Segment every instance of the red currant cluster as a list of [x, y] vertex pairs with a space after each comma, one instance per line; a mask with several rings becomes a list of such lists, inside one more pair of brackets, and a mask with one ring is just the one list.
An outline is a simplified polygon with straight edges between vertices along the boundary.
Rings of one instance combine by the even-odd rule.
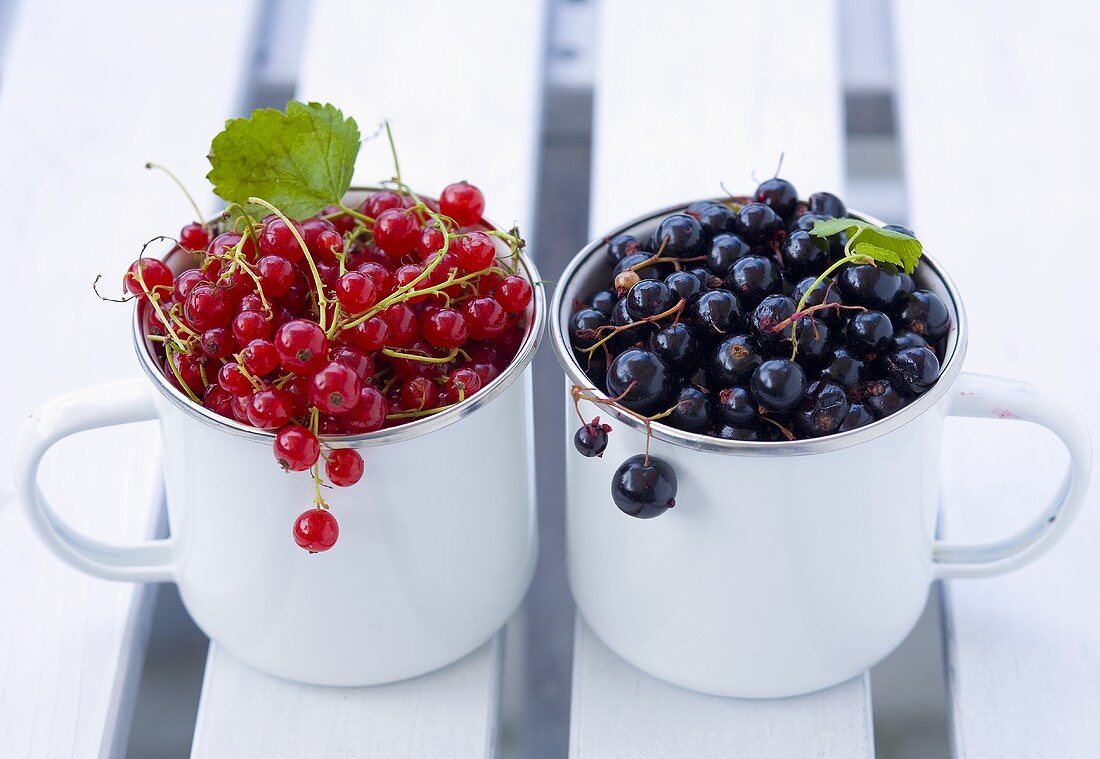
[[232, 226], [228, 212], [218, 224], [188, 224], [180, 233], [179, 248], [193, 258], [194, 265], [176, 275], [163, 260], [141, 257], [131, 265], [123, 280], [127, 291], [143, 300], [145, 332], [158, 351], [166, 378], [192, 400], [225, 417], [274, 433], [274, 457], [286, 471], [311, 471], [315, 484], [315, 505], [296, 519], [293, 534], [298, 545], [311, 552], [327, 551], [337, 540], [339, 528], [322, 495], [321, 461], [330, 485], [348, 487], [361, 480], [364, 466], [358, 450], [329, 446], [332, 436], [367, 433], [441, 411], [477, 393], [512, 362], [525, 335], [533, 285], [518, 267], [520, 236], [488, 227], [482, 219], [485, 198], [477, 188], [464, 182], [446, 186], [438, 202], [417, 197], [403, 185], [371, 193], [360, 206], [329, 206], [317, 216], [297, 221], [261, 201], [271, 213], [259, 221], [239, 206]]

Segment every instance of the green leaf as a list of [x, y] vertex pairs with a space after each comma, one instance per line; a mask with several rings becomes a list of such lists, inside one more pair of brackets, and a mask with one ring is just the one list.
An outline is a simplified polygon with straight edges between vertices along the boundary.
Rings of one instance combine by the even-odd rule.
[[897, 231], [884, 229], [861, 220], [849, 218], [843, 219], [816, 220], [810, 234], [819, 237], [830, 237], [841, 232], [848, 232], [850, 252], [860, 255], [864, 255], [874, 260], [894, 264], [910, 274], [915, 270], [923, 251], [921, 243], [913, 237]]
[[285, 113], [274, 109], [257, 109], [247, 118], [231, 119], [212, 142], [209, 158], [212, 168], [207, 177], [214, 185], [215, 192], [226, 201], [244, 204], [250, 196], [262, 197], [272, 203], [290, 217], [300, 219], [313, 215], [329, 204], [339, 202], [350, 186], [355, 161], [360, 145], [360, 132], [355, 121], [330, 104], [308, 103], [289, 101]]
[[814, 225], [810, 231], [811, 235], [824, 238], [831, 237], [842, 232], [848, 231], [870, 226], [870, 225], [863, 221], [850, 218], [842, 218], [840, 219], [815, 220]]
[[904, 266], [900, 256], [892, 251], [875, 245], [871, 243], [859, 241], [854, 247], [855, 255], [865, 256], [879, 262], [889, 263], [899, 267]]

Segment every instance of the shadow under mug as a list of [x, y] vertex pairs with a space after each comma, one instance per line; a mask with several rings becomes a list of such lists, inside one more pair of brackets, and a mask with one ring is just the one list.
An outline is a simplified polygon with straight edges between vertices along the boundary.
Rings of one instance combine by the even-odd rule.
[[[846, 681], [882, 659], [906, 637], [924, 608], [932, 580], [1000, 574], [1034, 560], [1063, 535], [1083, 501], [1090, 473], [1090, 441], [1078, 417], [1028, 384], [960, 372], [966, 346], [966, 317], [955, 287], [930, 256], [925, 255], [917, 274], [918, 286], [937, 292], [952, 312], [941, 376], [933, 388], [897, 413], [856, 430], [817, 439], [774, 442], [731, 442], [654, 423], [650, 452], [673, 466], [679, 482], [675, 508], [656, 519], [639, 520], [620, 513], [611, 499], [611, 479], [620, 462], [644, 449], [646, 428], [637, 419], [606, 406], [581, 402], [583, 416], [615, 417], [603, 458], [583, 458], [566, 442], [567, 570], [577, 607], [594, 633], [622, 658], [654, 676], [683, 687], [715, 695], [760, 698], [799, 695]], [[1029, 421], [1048, 427], [1063, 440], [1071, 461], [1058, 494], [1029, 527], [1009, 538], [988, 544], [962, 545], [934, 539], [943, 428], [947, 415]], [[590, 386], [568, 342], [568, 322], [576, 302], [607, 286], [606, 239], [625, 232], [646, 240], [663, 216], [685, 209], [686, 203], [642, 217], [598, 238], [579, 253], [562, 276], [551, 307], [552, 344], [570, 383]], [[571, 400], [567, 401], [567, 430], [579, 424]]]
[[[380, 432], [327, 439], [330, 446], [363, 449], [364, 476], [356, 486], [325, 491], [342, 532], [333, 550], [312, 556], [295, 545], [290, 531], [295, 517], [313, 503], [313, 482], [307, 473], [283, 473], [272, 454], [273, 434], [226, 419], [190, 401], [167, 381], [151, 355], [135, 308], [134, 345], [147, 377], [63, 396], [37, 410], [25, 424], [17, 445], [16, 480], [22, 503], [35, 532], [55, 554], [78, 569], [106, 579], [177, 583], [184, 604], [200, 628], [235, 657], [265, 672], [305, 683], [348, 686], [379, 684], [417, 676], [456, 661], [488, 641], [515, 612], [532, 578], [537, 552], [532, 445], [532, 393], [529, 367], [544, 325], [546, 304], [544, 289], [535, 286], [526, 335], [512, 364], [478, 393], [449, 410]], [[159, 418], [170, 538], [120, 546], [95, 540], [71, 528], [43, 498], [36, 479], [41, 459], [54, 443], [80, 431]], [[532, 262], [523, 254], [519, 261], [533, 283], [541, 279]]]

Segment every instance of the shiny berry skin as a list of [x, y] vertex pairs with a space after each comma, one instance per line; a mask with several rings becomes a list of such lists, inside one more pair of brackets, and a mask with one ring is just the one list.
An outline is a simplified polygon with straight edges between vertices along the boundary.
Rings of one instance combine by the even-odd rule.
[[883, 310], [888, 308], [895, 302], [899, 295], [901, 284], [900, 275], [883, 267], [870, 264], [857, 264], [845, 267], [837, 277], [837, 285], [845, 303], [875, 309]]
[[764, 361], [758, 346], [746, 335], [736, 335], [726, 339], [715, 348], [708, 370], [708, 376], [713, 385], [726, 386], [747, 382], [757, 368]]
[[333, 547], [337, 541], [339, 534], [338, 522], [330, 512], [324, 509], [314, 508], [301, 513], [296, 519], [293, 530], [294, 539], [297, 545], [313, 554], [326, 551]]
[[891, 339], [890, 350], [894, 351], [906, 348], [912, 348], [916, 347], [925, 348], [931, 348], [931, 346], [925, 338], [911, 331], [904, 329], [897, 329]]
[[653, 254], [646, 252], [638, 252], [624, 257], [612, 268], [612, 275], [613, 279], [626, 270], [632, 269], [639, 279], [657, 279], [661, 280], [674, 270], [671, 266], [661, 263], [653, 263], [633, 270], [633, 268], [653, 258]]
[[323, 262], [332, 265], [338, 263], [337, 255], [343, 252], [344, 247], [343, 236], [331, 228], [320, 230], [312, 242], [306, 241], [311, 253], [318, 259], [317, 263]]
[[353, 408], [358, 401], [362, 384], [360, 379], [352, 369], [343, 364], [333, 361], [324, 366], [311, 377], [309, 385], [309, 398], [323, 412], [333, 414], [341, 414]]
[[[842, 301], [836, 287], [830, 278], [826, 278], [814, 288], [805, 302], [804, 310], [824, 303], [841, 305]], [[796, 284], [791, 294], [791, 298], [797, 303], [801, 303], [804, 296], [814, 284], [816, 277], [806, 277]], [[814, 317], [830, 324], [839, 324], [841, 320], [842, 308], [829, 308], [814, 312]]]
[[685, 212], [698, 220], [705, 234], [711, 237], [725, 233], [733, 232], [736, 224], [736, 215], [729, 207], [722, 203], [705, 201], [698, 203], [693, 203]]
[[690, 432], [702, 432], [709, 426], [711, 419], [711, 402], [710, 395], [696, 387], [689, 386], [680, 390], [675, 402], [673, 413], [661, 420], [673, 427]]
[[[612, 310], [619, 298], [612, 289], [598, 291], [591, 296], [588, 305], [592, 308], [610, 317]], [[666, 278], [666, 285], [668, 283]]]
[[[464, 319], [469, 337], [474, 340], [485, 340], [499, 336], [505, 331], [508, 325], [508, 315], [496, 300], [490, 297], [478, 297], [470, 300], [462, 305], [461, 312]], [[604, 316], [604, 324], [608, 320]]]
[[351, 314], [358, 314], [365, 311], [375, 304], [377, 297], [373, 281], [365, 275], [357, 271], [344, 273], [337, 281], [335, 288], [336, 297], [342, 306]]
[[753, 202], [742, 206], [737, 215], [736, 228], [738, 234], [750, 244], [765, 244], [771, 241], [783, 228], [783, 222], [773, 209], [763, 203]]
[[172, 291], [172, 295], [176, 302], [184, 302], [192, 289], [198, 284], [204, 282], [209, 284], [209, 281], [205, 274], [199, 269], [191, 269], [181, 273], [175, 280]]
[[388, 190], [383, 190], [372, 193], [364, 202], [362, 208], [362, 212], [369, 217], [376, 219], [384, 212], [391, 209], [397, 209], [406, 208], [408, 204], [403, 196], [395, 192]]
[[447, 377], [445, 388], [445, 399], [448, 404], [453, 404], [461, 402], [478, 392], [482, 385], [481, 377], [470, 368], [458, 368]]
[[677, 482], [675, 471], [668, 463], [654, 456], [639, 454], [630, 457], [619, 466], [613, 476], [611, 486], [612, 497], [616, 505], [623, 513], [636, 518], [647, 519], [662, 515], [675, 505]]
[[610, 321], [604, 313], [591, 308], [583, 308], [573, 314], [569, 323], [569, 332], [572, 345], [576, 348], [586, 348], [591, 346], [600, 339], [600, 335], [596, 330], [609, 325]]
[[253, 385], [243, 373], [239, 365], [235, 362], [228, 362], [219, 369], [217, 381], [220, 387], [231, 394], [237, 396], [243, 396], [250, 395], [254, 389]]
[[682, 371], [687, 369], [696, 362], [700, 354], [699, 344], [693, 328], [684, 322], [676, 322], [662, 328], [650, 335], [648, 342], [649, 349], [665, 361], [668, 366], [675, 371]]
[[256, 339], [249, 342], [241, 351], [241, 355], [244, 366], [253, 377], [262, 377], [272, 372], [278, 367], [280, 362], [278, 352], [270, 341], [262, 339]]
[[790, 411], [799, 405], [806, 390], [806, 374], [800, 365], [786, 358], [776, 358], [763, 362], [754, 372], [751, 379], [751, 390], [756, 401], [765, 409], [774, 413], [782, 413]]
[[370, 355], [351, 345], [339, 345], [330, 351], [330, 357], [331, 361], [342, 364], [352, 370], [360, 380], [367, 380], [375, 373], [374, 360]]
[[[418, 257], [425, 258], [431, 255], [436, 254], [442, 249], [444, 242], [444, 236], [442, 231], [434, 222], [423, 228], [419, 237], [414, 251]], [[451, 246], [458, 242], [454, 241]]]
[[241, 311], [232, 319], [232, 335], [239, 345], [245, 345], [254, 340], [266, 340], [270, 337], [272, 330], [272, 322], [259, 311]]
[[900, 302], [897, 314], [897, 325], [903, 328], [922, 336], [932, 344], [946, 336], [950, 326], [950, 313], [941, 298], [933, 292], [926, 290], [916, 290]]
[[679, 300], [690, 301], [703, 291], [703, 286], [698, 277], [686, 271], [677, 271], [665, 277], [664, 284], [672, 291], [673, 303]]
[[394, 303], [381, 313], [381, 317], [388, 327], [389, 333], [385, 344], [389, 347], [399, 348], [407, 346], [419, 337], [419, 325], [415, 313], [407, 303]]
[[328, 456], [325, 468], [327, 477], [331, 484], [340, 487], [349, 487], [360, 481], [364, 472], [364, 463], [362, 457], [356, 450], [348, 448], [340, 448], [332, 451]]
[[440, 308], [429, 312], [421, 321], [421, 331], [425, 340], [435, 347], [448, 349], [460, 347], [466, 342], [468, 335], [468, 330], [465, 318], [460, 311], [449, 308]]
[[734, 234], [719, 234], [712, 241], [706, 259], [706, 265], [709, 270], [719, 277], [725, 278], [734, 262], [751, 254], [753, 249], [745, 240]]
[[845, 330], [848, 346], [852, 353], [860, 358], [873, 360], [878, 354], [886, 350], [890, 345], [894, 332], [891, 321], [884, 313], [877, 311], [856, 312], [849, 320]]
[[797, 348], [796, 357], [798, 362], [808, 368], [818, 366], [825, 358], [830, 346], [830, 331], [827, 325], [812, 316], [804, 316], [797, 320], [796, 334], [797, 338]]
[[611, 430], [610, 425], [601, 422], [597, 415], [592, 421], [581, 426], [575, 433], [573, 442], [576, 449], [583, 457], [602, 457], [608, 442], [608, 434]]
[[461, 226], [470, 226], [480, 221], [485, 208], [485, 200], [481, 191], [475, 186], [466, 182], [452, 183], [443, 189], [439, 199], [440, 213], [453, 219]]
[[654, 253], [660, 252], [662, 257], [680, 258], [696, 256], [702, 253], [705, 243], [704, 233], [698, 220], [692, 216], [683, 213], [669, 215], [661, 221], [654, 234]]
[[808, 275], [816, 276], [825, 270], [828, 264], [828, 244], [822, 239], [813, 237], [807, 231], [797, 230], [791, 234], [783, 244], [781, 251], [781, 256], [784, 266], [784, 276], [790, 281], [795, 281]]
[[621, 234], [609, 239], [607, 247], [607, 255], [611, 263], [617, 263], [626, 257], [641, 252], [641, 246], [637, 238], [632, 235], [626, 234]]
[[733, 263], [725, 279], [725, 287], [736, 294], [747, 307], [754, 307], [769, 295], [779, 293], [782, 285], [781, 272], [773, 259], [756, 255], [751, 255], [739, 259]]
[[847, 210], [844, 204], [838, 197], [831, 193], [827, 192], [818, 192], [811, 194], [807, 200], [808, 210], [813, 213], [823, 214], [835, 218], [843, 218], [847, 217]]
[[757, 419], [756, 404], [750, 393], [746, 388], [738, 386], [722, 388], [717, 394], [717, 413], [719, 418], [727, 424], [739, 427], [747, 427], [753, 424]]
[[798, 202], [798, 196], [795, 187], [788, 181], [777, 177], [763, 181], [756, 189], [753, 197], [756, 201], [764, 204], [773, 210], [776, 214], [784, 219], [789, 219], [792, 215]]
[[391, 209], [383, 212], [376, 219], [374, 229], [375, 243], [381, 250], [392, 258], [398, 259], [413, 252], [419, 239], [420, 233], [420, 225], [415, 215], [404, 209]]
[[795, 218], [789, 225], [789, 231], [792, 232], [800, 230], [805, 231], [811, 231], [817, 221], [824, 221], [833, 218], [828, 214], [813, 212], [807, 212]]
[[231, 331], [223, 326], [204, 331], [199, 342], [204, 355], [209, 358], [218, 359], [225, 358], [234, 350], [234, 339]]
[[196, 252], [205, 251], [210, 241], [209, 233], [204, 226], [196, 222], [193, 222], [186, 225], [181, 229], [179, 242], [181, 247], [189, 251]]
[[324, 332], [317, 323], [305, 319], [295, 319], [283, 325], [277, 330], [273, 341], [283, 368], [303, 376], [310, 375], [319, 370], [326, 362], [328, 342]]
[[376, 295], [379, 299], [387, 296], [393, 292], [396, 286], [395, 278], [392, 272], [384, 266], [376, 262], [368, 261], [358, 266], [356, 270], [371, 280], [374, 286]]
[[524, 311], [531, 302], [533, 295], [533, 290], [530, 282], [522, 276], [514, 275], [508, 275], [495, 287], [494, 296], [507, 313], [518, 313]]
[[761, 347], [770, 354], [778, 352], [783, 342], [787, 341], [788, 348], [791, 329], [788, 323], [782, 329], [778, 328], [796, 312], [796, 302], [785, 295], [769, 295], [761, 301], [751, 313], [748, 320], [751, 333]]
[[277, 429], [287, 424], [291, 420], [293, 401], [285, 391], [275, 388], [267, 388], [258, 391], [251, 395], [246, 406], [247, 416], [252, 425], [261, 429]]
[[462, 236], [453, 242], [454, 252], [460, 267], [469, 273], [483, 270], [492, 265], [496, 257], [496, 248], [491, 238], [483, 232], [475, 231]]
[[939, 361], [934, 352], [926, 347], [908, 347], [891, 353], [887, 358], [887, 372], [892, 383], [897, 387], [902, 388], [913, 394], [923, 394], [934, 385], [939, 375], [940, 369]]
[[355, 434], [369, 433], [381, 429], [385, 422], [387, 407], [385, 398], [379, 389], [371, 385], [365, 385], [361, 388], [359, 399], [352, 410], [342, 415], [341, 419], [349, 432]]
[[859, 428], [875, 422], [875, 418], [866, 407], [859, 403], [851, 403], [847, 413], [836, 431], [843, 432]]
[[662, 359], [651, 351], [640, 349], [629, 349], [615, 357], [608, 367], [606, 383], [608, 394], [616, 398], [622, 397], [618, 402], [629, 409], [645, 414], [661, 410], [668, 404], [672, 390], [672, 378], [671, 371]]
[[794, 428], [801, 435], [807, 437], [819, 437], [836, 432], [849, 412], [850, 403], [844, 388], [834, 382], [819, 380], [810, 384], [800, 405], [793, 415]]
[[402, 384], [397, 396], [402, 408], [407, 411], [420, 411], [435, 408], [439, 401], [439, 392], [437, 387], [431, 379], [421, 376], [417, 376], [409, 379]]
[[216, 384], [212, 384], [207, 387], [203, 394], [203, 405], [207, 408], [222, 416], [230, 418], [233, 418], [232, 406], [233, 396]]
[[847, 390], [855, 387], [865, 379], [868, 372], [866, 363], [844, 347], [835, 347], [826, 358], [820, 372], [821, 379], [830, 381], [839, 385]]
[[193, 328], [200, 331], [227, 325], [233, 313], [233, 305], [225, 295], [223, 290], [211, 284], [199, 283], [192, 288], [184, 303], [184, 317]]
[[[282, 257], [293, 263], [303, 258], [304, 252], [297, 238], [291, 228], [278, 217], [269, 217], [264, 223], [259, 234], [259, 251], [262, 256], [274, 255]], [[295, 224], [300, 235], [302, 231], [301, 225], [296, 222], [291, 222]]]
[[860, 398], [863, 405], [871, 411], [876, 418], [880, 419], [893, 414], [905, 407], [909, 402], [888, 380], [870, 380], [861, 384], [855, 391], [856, 397]]
[[286, 258], [278, 256], [262, 256], [256, 265], [261, 284], [265, 295], [269, 298], [278, 298], [286, 294], [295, 280], [294, 266]]
[[654, 280], [645, 280], [637, 283], [630, 289], [625, 297], [627, 313], [635, 321], [654, 316], [669, 310], [678, 300], [667, 285], [662, 282]]
[[315, 434], [310, 430], [300, 426], [291, 424], [279, 429], [275, 436], [274, 445], [274, 454], [276, 459], [285, 471], [304, 471], [310, 468], [318, 459], [320, 455], [320, 444]]
[[[173, 276], [171, 271], [165, 263], [157, 259], [151, 258], [141, 258], [132, 263], [124, 276], [124, 284], [128, 292], [137, 295], [144, 295], [146, 289], [151, 292], [156, 290], [162, 298], [173, 290]], [[144, 281], [145, 289], [141, 286]]]
[[716, 289], [704, 293], [688, 308], [689, 318], [699, 337], [722, 338], [734, 333], [740, 327], [742, 320], [741, 304], [737, 296], [728, 290]]

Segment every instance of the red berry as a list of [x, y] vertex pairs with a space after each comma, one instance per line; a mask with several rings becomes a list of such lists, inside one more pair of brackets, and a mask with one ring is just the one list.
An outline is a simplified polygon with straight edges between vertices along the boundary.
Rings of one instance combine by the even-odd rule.
[[358, 401], [362, 384], [360, 379], [352, 369], [340, 363], [330, 362], [311, 377], [309, 387], [311, 401], [323, 412], [334, 414], [340, 414], [353, 408]]
[[468, 272], [474, 272], [483, 270], [491, 266], [496, 256], [496, 248], [488, 234], [476, 231], [460, 236], [455, 242], [454, 249], [459, 265], [463, 269]]
[[310, 252], [315, 257], [321, 254], [321, 248], [317, 245], [319, 236], [322, 232], [329, 231], [336, 231], [334, 226], [330, 221], [316, 217], [312, 217], [301, 222], [301, 228], [303, 237]]
[[233, 396], [217, 385], [215, 384], [207, 387], [204, 393], [203, 400], [203, 405], [207, 408], [223, 416], [233, 418], [232, 404]]
[[424, 227], [417, 241], [415, 252], [422, 258], [426, 257], [442, 249], [444, 242], [444, 235], [440, 228], [434, 225]]
[[279, 355], [275, 347], [270, 341], [263, 339], [254, 339], [247, 344], [241, 352], [242, 362], [249, 373], [256, 377], [261, 377], [274, 371], [279, 365]]
[[368, 380], [374, 373], [374, 361], [368, 354], [357, 348], [345, 344], [332, 349], [330, 356], [332, 361], [346, 366], [353, 371], [360, 380]]
[[495, 298], [481, 296], [467, 301], [462, 307], [470, 339], [481, 340], [496, 337], [503, 333], [508, 324], [508, 315]]
[[468, 226], [480, 222], [485, 206], [484, 197], [480, 190], [475, 186], [464, 181], [451, 184], [444, 188], [439, 200], [440, 210], [442, 214], [453, 219], [461, 226]]
[[439, 392], [434, 382], [426, 377], [416, 376], [408, 380], [401, 386], [398, 396], [402, 408], [411, 411], [418, 411], [435, 408], [438, 402]]
[[376, 219], [374, 228], [375, 244], [384, 252], [393, 258], [400, 258], [412, 252], [416, 246], [420, 233], [419, 223], [414, 214], [404, 209], [391, 209], [383, 212]]
[[156, 290], [162, 298], [173, 291], [173, 276], [171, 271], [165, 263], [157, 259], [151, 258], [140, 258], [130, 265], [124, 278], [124, 285], [129, 292], [136, 295], [144, 295], [146, 290], [151, 292]]
[[379, 350], [385, 345], [389, 335], [389, 325], [379, 316], [375, 316], [355, 326], [344, 330], [340, 333], [339, 337], [363, 351], [368, 352]]
[[495, 365], [491, 363], [473, 363], [467, 367], [479, 376], [482, 388], [488, 384], [499, 375], [499, 371]]
[[[298, 261], [304, 254], [301, 246], [289, 226], [278, 217], [269, 217], [265, 220], [259, 236], [259, 244], [261, 256], [274, 255], [282, 257], [292, 262]], [[301, 233], [301, 225], [294, 222], [297, 226], [297, 230]]]
[[184, 316], [187, 322], [196, 330], [203, 331], [215, 327], [226, 326], [233, 313], [233, 304], [225, 295], [223, 290], [211, 284], [201, 283], [193, 287], [184, 302]]
[[394, 291], [395, 287], [395, 279], [393, 273], [384, 266], [376, 262], [368, 261], [358, 266], [357, 271], [365, 276], [372, 281], [375, 289], [376, 297], [381, 298], [386, 297]]
[[297, 545], [311, 553], [317, 553], [329, 550], [337, 541], [339, 534], [339, 527], [336, 519], [329, 511], [319, 508], [314, 508], [301, 513], [295, 521], [293, 535]]
[[497, 286], [503, 279], [502, 275], [496, 271], [491, 271], [477, 278], [476, 282], [479, 295], [491, 295]]
[[341, 487], [348, 487], [355, 484], [361, 479], [364, 469], [363, 459], [356, 450], [348, 448], [342, 448], [331, 451], [326, 462], [326, 474], [329, 480], [333, 485]]
[[251, 394], [246, 411], [249, 421], [255, 426], [262, 429], [276, 429], [285, 425], [290, 421], [292, 412], [292, 401], [285, 391], [275, 388], [267, 388]]
[[252, 424], [248, 416], [247, 411], [251, 399], [250, 395], [232, 395], [230, 403], [231, 411], [234, 419], [242, 424], [251, 425]]
[[275, 458], [285, 471], [305, 471], [316, 463], [320, 454], [320, 444], [315, 434], [310, 430], [300, 426], [291, 424], [279, 429], [275, 436], [274, 445]]
[[240, 242], [243, 237], [239, 234], [231, 232], [227, 232], [217, 236], [211, 242], [207, 248], [207, 253], [209, 257], [220, 257], [224, 256]]
[[254, 389], [252, 384], [242, 371], [240, 366], [235, 362], [230, 362], [223, 365], [218, 371], [218, 385], [226, 391], [235, 396], [249, 396]]
[[389, 329], [389, 335], [385, 344], [390, 347], [400, 348], [408, 345], [419, 337], [418, 323], [415, 314], [407, 303], [395, 303], [387, 308], [381, 315]]
[[[410, 285], [415, 281], [417, 285], [413, 285], [413, 289], [422, 289], [431, 286], [430, 276], [417, 280], [422, 275], [424, 270], [422, 266], [414, 264], [408, 264], [399, 267], [395, 273], [395, 278], [399, 287], [405, 287]], [[430, 295], [418, 295], [410, 298], [405, 302], [414, 304], [424, 302]]]
[[208, 281], [204, 273], [198, 269], [191, 269], [181, 273], [175, 280], [173, 291], [173, 296], [176, 301], [181, 303], [185, 301], [190, 292], [197, 284]]
[[233, 336], [229, 329], [224, 327], [217, 327], [204, 331], [200, 338], [200, 346], [204, 354], [209, 358], [218, 359], [224, 358], [232, 352], [234, 347]]
[[379, 389], [370, 385], [365, 385], [360, 392], [359, 400], [353, 409], [341, 417], [349, 432], [361, 434], [376, 431], [384, 425], [387, 408], [385, 398]]
[[530, 282], [522, 276], [510, 275], [501, 280], [495, 289], [494, 296], [507, 313], [517, 313], [523, 311], [531, 303], [533, 292]]
[[248, 310], [250, 311], [242, 311], [235, 316], [232, 323], [232, 333], [238, 344], [245, 345], [254, 340], [267, 340], [271, 336], [272, 326], [271, 321], [260, 312]]
[[335, 288], [336, 296], [343, 307], [353, 314], [361, 313], [373, 306], [377, 299], [373, 281], [365, 275], [357, 271], [344, 273], [337, 281]]
[[322, 210], [321, 215], [327, 217], [332, 217], [328, 219], [333, 225], [336, 230], [342, 234], [352, 232], [356, 225], [356, 219], [348, 213], [342, 213], [340, 208], [334, 205], [328, 205]]
[[448, 403], [457, 403], [468, 398], [480, 390], [482, 385], [480, 376], [470, 368], [460, 368], [451, 373], [447, 380], [446, 389], [446, 399]]
[[237, 304], [236, 309], [237, 314], [247, 311], [263, 312], [263, 303], [257, 293], [249, 293], [242, 298]]
[[305, 377], [293, 376], [281, 387], [292, 401], [292, 417], [304, 417], [308, 415], [310, 399], [309, 401], [308, 381]]
[[304, 319], [295, 319], [281, 326], [275, 334], [274, 343], [282, 366], [286, 369], [301, 375], [311, 375], [325, 364], [328, 344], [324, 331], [314, 322]]
[[406, 199], [402, 196], [395, 192], [387, 190], [383, 190], [371, 194], [364, 202], [362, 208], [362, 212], [369, 217], [376, 219], [384, 212], [391, 209], [399, 209], [407, 207]]
[[165, 367], [165, 373], [172, 382], [178, 385], [181, 378], [184, 385], [197, 395], [204, 391], [204, 383], [202, 378], [201, 365], [198, 359], [193, 355], [173, 353], [170, 359], [172, 365]]
[[344, 249], [344, 243], [342, 235], [330, 228], [321, 231], [316, 237], [313, 245], [309, 246], [312, 253], [316, 247], [315, 254], [320, 260], [330, 264], [337, 264], [337, 254], [342, 253]]
[[258, 274], [260, 279], [261, 286], [266, 297], [271, 298], [279, 298], [287, 292], [295, 280], [295, 271], [293, 265], [285, 257], [273, 256], [262, 256], [257, 263]]
[[197, 222], [193, 222], [184, 226], [180, 233], [180, 243], [181, 247], [192, 252], [205, 251], [210, 242], [209, 234], [205, 227]]
[[466, 341], [468, 332], [465, 318], [459, 311], [449, 308], [440, 308], [429, 313], [421, 320], [421, 328], [424, 338], [433, 346], [447, 349], [461, 347]]

